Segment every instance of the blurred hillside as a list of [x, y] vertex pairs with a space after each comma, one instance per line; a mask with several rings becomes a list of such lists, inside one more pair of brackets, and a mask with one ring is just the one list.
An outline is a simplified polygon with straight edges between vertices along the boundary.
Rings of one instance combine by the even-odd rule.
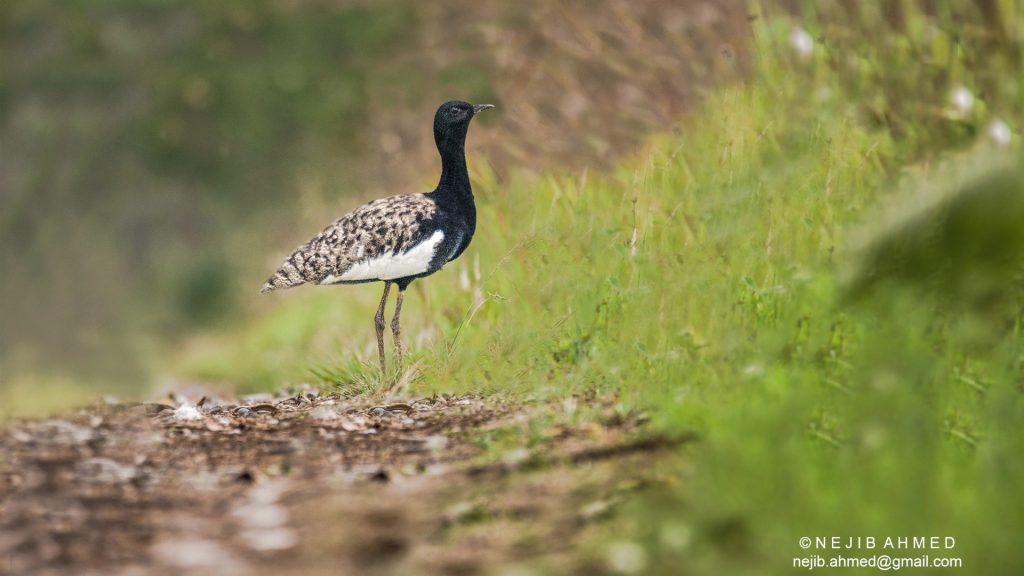
[[0, 167], [0, 318], [0, 379], [31, 372], [73, 372], [76, 378], [128, 383], [144, 376], [166, 342], [188, 330], [240, 317], [253, 305], [254, 289], [281, 252], [354, 204], [356, 199], [432, 187], [434, 154], [428, 119], [439, 102], [452, 98], [496, 102], [503, 112], [471, 141], [501, 175], [508, 166], [539, 170], [574, 165], [606, 167], [651, 131], [665, 129], [712, 84], [732, 78], [746, 68], [747, 18], [743, 2], [609, 2], [598, 12], [587, 3], [540, 0], [513, 4], [490, 0], [436, 4], [407, 1], [155, 2], [117, 0], [75, 2], [25, 1], [0, 5], [0, 137], [4, 160]]

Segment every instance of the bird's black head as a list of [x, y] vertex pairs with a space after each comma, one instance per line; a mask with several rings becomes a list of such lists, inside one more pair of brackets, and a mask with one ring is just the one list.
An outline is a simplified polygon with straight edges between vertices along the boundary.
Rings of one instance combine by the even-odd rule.
[[482, 104], [474, 105], [461, 101], [450, 101], [441, 105], [436, 112], [434, 123], [434, 129], [435, 141], [439, 149], [446, 149], [463, 145], [470, 121], [477, 114], [494, 106], [489, 104]]

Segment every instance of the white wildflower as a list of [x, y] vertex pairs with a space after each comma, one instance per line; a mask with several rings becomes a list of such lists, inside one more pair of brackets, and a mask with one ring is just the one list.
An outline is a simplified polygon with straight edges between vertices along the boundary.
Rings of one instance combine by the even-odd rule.
[[999, 147], [1005, 147], [1009, 145], [1012, 138], [1012, 133], [1010, 127], [1003, 121], [999, 119], [995, 119], [988, 125], [988, 134], [990, 139]]
[[814, 47], [814, 43], [812, 38], [808, 32], [801, 28], [797, 27], [792, 30], [789, 38], [790, 44], [800, 59], [804, 60], [808, 60], [811, 56]]
[[974, 96], [965, 86], [958, 86], [951, 92], [950, 99], [953, 108], [961, 115], [967, 115], [973, 109], [974, 101]]

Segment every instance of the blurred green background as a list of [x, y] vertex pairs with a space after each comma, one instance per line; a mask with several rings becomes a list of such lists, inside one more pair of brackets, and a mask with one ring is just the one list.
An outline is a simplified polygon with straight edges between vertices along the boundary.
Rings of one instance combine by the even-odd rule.
[[[76, 3], [23, 2], [3, 5], [1, 270], [0, 378], [17, 399], [3, 413], [21, 413], [109, 391], [138, 395], [160, 376], [248, 391], [312, 383], [354, 394], [379, 387], [370, 322], [379, 288], [311, 289], [258, 298], [255, 291], [286, 251], [365, 198], [431, 188], [438, 173], [428, 123], [436, 104], [453, 97], [499, 104], [470, 133], [470, 165], [480, 211], [480, 229], [468, 254], [429, 281], [414, 284], [402, 323], [418, 371], [413, 390], [499, 392], [539, 400], [611, 396], [622, 413], [644, 412], [662, 433], [698, 432], [702, 440], [664, 462], [666, 480], [588, 532], [578, 547], [581, 572], [788, 574], [799, 537], [821, 535], [953, 535], [969, 574], [1020, 573], [1024, 436], [1024, 194], [1018, 131], [1024, 121], [1022, 6], [1014, 0], [754, 2], [498, 2], [425, 4], [409, 2]], [[538, 413], [487, 450], [545, 449], [541, 430], [556, 424], [578, 426], [598, 417], [583, 402], [579, 409]], [[625, 548], [629, 563], [607, 555]]]

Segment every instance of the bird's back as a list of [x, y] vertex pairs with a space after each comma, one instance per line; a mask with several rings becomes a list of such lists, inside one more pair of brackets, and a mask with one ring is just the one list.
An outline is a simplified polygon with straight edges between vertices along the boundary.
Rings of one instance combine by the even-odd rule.
[[442, 172], [437, 188], [431, 193], [388, 197], [367, 204], [341, 218], [293, 252], [263, 286], [261, 293], [308, 283], [327, 284], [370, 282], [379, 280], [396, 282], [402, 292], [413, 279], [432, 274], [464, 251], [474, 234], [476, 218], [475, 206], [465, 159], [465, 140], [470, 121], [475, 114], [493, 107], [489, 105], [474, 105], [459, 101], [449, 101], [437, 109], [434, 122], [434, 138], [441, 158]]
[[306, 283], [326, 284], [363, 282], [417, 274], [426, 271], [419, 269], [424, 261], [429, 262], [444, 236], [438, 238], [435, 218], [439, 211], [437, 203], [427, 194], [414, 194], [382, 198], [361, 206], [328, 226], [318, 235], [295, 250], [266, 282], [260, 292], [292, 287]]

